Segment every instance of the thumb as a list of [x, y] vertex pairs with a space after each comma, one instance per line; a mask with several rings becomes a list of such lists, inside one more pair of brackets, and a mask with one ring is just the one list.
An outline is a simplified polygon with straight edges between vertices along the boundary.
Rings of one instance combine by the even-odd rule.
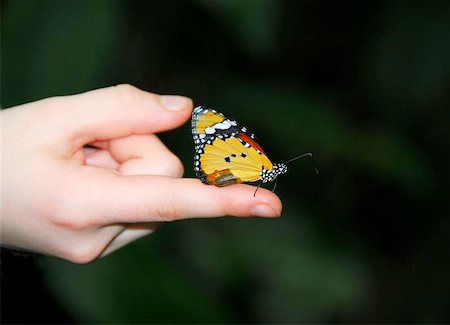
[[193, 108], [192, 99], [183, 96], [159, 95], [147, 92], [130, 85], [123, 84], [116, 86], [86, 92], [81, 94], [47, 99], [46, 107], [55, 108], [58, 112], [61, 120], [58, 124], [60, 131], [66, 138], [68, 134], [80, 140], [84, 144], [99, 140], [108, 140], [135, 134], [146, 134], [159, 132], [175, 128], [179, 126], [189, 119]]

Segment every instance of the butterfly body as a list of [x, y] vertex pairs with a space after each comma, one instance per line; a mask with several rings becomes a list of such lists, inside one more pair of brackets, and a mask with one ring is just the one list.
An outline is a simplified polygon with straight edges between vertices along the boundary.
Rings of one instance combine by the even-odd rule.
[[254, 135], [245, 127], [239, 125], [236, 121], [226, 117], [222, 113], [204, 106], [199, 106], [194, 109], [192, 116], [191, 127], [195, 146], [194, 167], [197, 177], [201, 179], [203, 183], [218, 186], [225, 186], [238, 183], [257, 182], [267, 183], [273, 181], [279, 176], [287, 172], [287, 165], [283, 163], [272, 163], [262, 148], [256, 140]]

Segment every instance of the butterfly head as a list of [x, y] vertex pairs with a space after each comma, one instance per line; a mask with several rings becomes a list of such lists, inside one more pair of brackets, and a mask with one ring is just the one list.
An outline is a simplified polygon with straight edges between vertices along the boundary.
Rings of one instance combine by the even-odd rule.
[[263, 183], [271, 182], [275, 180], [278, 176], [285, 174], [286, 174], [288, 169], [286, 164], [284, 163], [275, 163], [272, 168], [273, 169], [268, 170], [266, 169], [262, 169], [261, 174], [261, 179]]

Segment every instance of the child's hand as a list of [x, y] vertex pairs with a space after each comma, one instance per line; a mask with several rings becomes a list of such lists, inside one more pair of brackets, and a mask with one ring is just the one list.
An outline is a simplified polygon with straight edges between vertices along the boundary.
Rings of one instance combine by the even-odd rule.
[[197, 179], [182, 179], [183, 167], [178, 158], [165, 147], [155, 133], [179, 127], [191, 117], [192, 101], [186, 97], [176, 96], [161, 96], [142, 91], [129, 85], [121, 85], [72, 96], [49, 98], [2, 111], [2, 149], [1, 240], [3, 245], [38, 252], [63, 258], [78, 263], [85, 263], [107, 254], [132, 241], [152, 232], [160, 222], [199, 217], [205, 218], [228, 215], [245, 217], [250, 216], [273, 217], [280, 215], [282, 207], [279, 198], [268, 190], [260, 189], [257, 196], [253, 197], [254, 187], [246, 185], [235, 185], [224, 188], [204, 185]]

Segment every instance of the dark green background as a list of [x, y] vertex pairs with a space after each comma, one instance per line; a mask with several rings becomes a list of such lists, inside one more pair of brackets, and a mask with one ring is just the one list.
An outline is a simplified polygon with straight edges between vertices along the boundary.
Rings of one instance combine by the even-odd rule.
[[[81, 266], [46, 257], [23, 258], [2, 254], [2, 321], [53, 321], [101, 323], [186, 323], [389, 322], [450, 322], [450, 153], [450, 1], [210, 1], [56, 1], [2, 0], [1, 16], [2, 48], [1, 104], [3, 108], [51, 96], [71, 94], [120, 83], [129, 83], [152, 92], [192, 96], [196, 104], [211, 106], [242, 122], [256, 133], [273, 160], [281, 162], [310, 150], [316, 157], [292, 163], [288, 176], [279, 180], [277, 192], [284, 202], [283, 216], [278, 220], [223, 219], [182, 221], [164, 225], [156, 233], [92, 264]], [[193, 145], [188, 125], [160, 136], [184, 162], [187, 177], [193, 177], [192, 162]], [[321, 174], [312, 172], [315, 165]]]

